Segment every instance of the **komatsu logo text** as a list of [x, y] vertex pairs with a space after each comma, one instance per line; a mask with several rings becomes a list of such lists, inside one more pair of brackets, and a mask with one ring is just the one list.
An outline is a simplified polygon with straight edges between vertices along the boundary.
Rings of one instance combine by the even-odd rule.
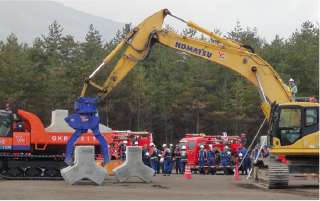
[[183, 50], [186, 50], [199, 55], [202, 56], [206, 56], [207, 58], [211, 58], [212, 54], [212, 53], [207, 51], [202, 48], [202, 49], [195, 48], [193, 47], [182, 43], [176, 42], [175, 47], [179, 48]]

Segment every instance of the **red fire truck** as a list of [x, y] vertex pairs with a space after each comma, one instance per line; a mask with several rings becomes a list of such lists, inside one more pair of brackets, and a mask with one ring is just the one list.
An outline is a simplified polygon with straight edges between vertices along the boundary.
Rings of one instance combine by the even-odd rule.
[[138, 142], [138, 146], [143, 146], [146, 144], [148, 145], [148, 149], [150, 149], [150, 143], [153, 142], [153, 133], [151, 132], [144, 132], [146, 131], [140, 132], [133, 132], [129, 130], [124, 131], [112, 130], [111, 132], [111, 136], [113, 140], [113, 141], [110, 145], [110, 150], [111, 160], [119, 160], [122, 153], [121, 152], [121, 146], [123, 146], [123, 142], [127, 140], [127, 146], [134, 146], [135, 142]]
[[[223, 151], [224, 147], [227, 146], [229, 147], [228, 151], [230, 152], [231, 156], [234, 156], [234, 154], [239, 151], [237, 150], [239, 146], [243, 147], [245, 139], [245, 134], [241, 134], [241, 137], [237, 136], [229, 136], [225, 133], [224, 132], [223, 136], [207, 136], [204, 134], [186, 134], [186, 137], [181, 139], [179, 143], [179, 147], [181, 150], [182, 146], [186, 146], [186, 149], [188, 153], [188, 165], [192, 167], [190, 168], [196, 171], [198, 167], [198, 153], [200, 149], [200, 146], [203, 145], [206, 150], [209, 150], [209, 144], [213, 145], [213, 148], [217, 148], [217, 150], [215, 156], [215, 160], [217, 167], [216, 165], [217, 170], [220, 170], [220, 152]], [[235, 157], [233, 157], [233, 161], [235, 161]], [[206, 161], [206, 165], [207, 167], [207, 163]]]

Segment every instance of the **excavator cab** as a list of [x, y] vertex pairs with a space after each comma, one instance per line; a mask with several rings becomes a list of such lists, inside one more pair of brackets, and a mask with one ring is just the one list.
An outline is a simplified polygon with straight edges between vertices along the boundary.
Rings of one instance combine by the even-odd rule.
[[0, 137], [12, 137], [13, 135], [13, 116], [11, 112], [11, 111], [0, 110]]
[[[275, 142], [279, 144], [273, 144], [274, 140], [270, 137], [270, 144], [278, 146], [287, 146], [294, 145], [298, 141], [307, 136], [311, 134], [319, 131], [319, 107], [317, 103], [305, 103], [302, 105], [300, 104], [291, 103], [287, 104], [280, 104], [275, 108], [273, 118], [273, 136], [281, 140]], [[307, 144], [316, 146], [316, 143], [314, 142], [306, 142]]]

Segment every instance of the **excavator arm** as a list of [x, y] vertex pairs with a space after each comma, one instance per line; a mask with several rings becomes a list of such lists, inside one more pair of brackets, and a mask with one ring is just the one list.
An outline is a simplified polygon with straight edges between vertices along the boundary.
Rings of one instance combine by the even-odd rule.
[[[272, 102], [276, 101], [278, 103], [294, 102], [294, 100], [284, 87], [284, 83], [279, 76], [269, 64], [254, 53], [247, 51], [246, 47], [234, 41], [222, 37], [190, 21], [187, 21], [174, 15], [166, 9], [164, 9], [147, 18], [134, 29], [116, 48], [90, 76], [85, 82], [81, 96], [85, 96], [86, 89], [89, 84], [99, 89], [98, 98], [102, 100], [120, 83], [136, 64], [146, 58], [150, 51], [151, 46], [156, 42], [171, 48], [194, 55], [213, 62], [217, 63], [237, 72], [255, 85], [259, 91], [262, 104], [262, 109], [267, 118], [269, 118], [270, 112], [270, 107], [266, 97]], [[168, 14], [186, 23], [188, 27], [193, 28], [221, 42], [223, 44], [216, 44], [205, 41], [184, 36], [175, 33], [170, 30], [162, 29], [163, 20]], [[113, 58], [125, 44], [129, 45], [108, 78], [101, 87], [91, 80], [99, 70]]]
[[[253, 83], [258, 89], [262, 103], [261, 107], [268, 120], [270, 116], [270, 107], [266, 97], [272, 102], [283, 103], [294, 102], [293, 98], [286, 90], [283, 82], [271, 66], [257, 55], [252, 52], [247, 51], [248, 46], [242, 45], [236, 42], [222, 37], [190, 21], [185, 20], [172, 14], [169, 10], [165, 9], [154, 14], [146, 19], [135, 28], [103, 61], [103, 62], [85, 81], [81, 95], [75, 103], [75, 108], [78, 112], [64, 119], [70, 126], [76, 130], [68, 142], [67, 147], [65, 162], [70, 165], [72, 164], [72, 148], [81, 135], [91, 129], [100, 143], [105, 165], [109, 159], [109, 151], [106, 140], [100, 132], [98, 127], [100, 118], [96, 116], [97, 111], [96, 108], [99, 104], [126, 76], [138, 62], [144, 60], [150, 52], [152, 45], [157, 42], [168, 47], [197, 56], [202, 58], [222, 65], [235, 71]], [[162, 28], [164, 18], [168, 15], [177, 18], [191, 27], [221, 42], [223, 44], [216, 44], [201, 40], [195, 39], [177, 34], [169, 30]], [[114, 56], [126, 45], [128, 45], [125, 51], [116, 65], [102, 86], [92, 81], [94, 77], [102, 67], [110, 62]], [[96, 98], [86, 98], [85, 94], [89, 84], [100, 90]]]

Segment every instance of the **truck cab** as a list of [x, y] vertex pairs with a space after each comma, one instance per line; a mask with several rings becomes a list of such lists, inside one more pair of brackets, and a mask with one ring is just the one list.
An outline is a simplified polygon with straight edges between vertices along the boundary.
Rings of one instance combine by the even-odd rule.
[[214, 146], [212, 147], [217, 149], [215, 153], [215, 159], [216, 165], [220, 165], [220, 153], [225, 148], [223, 147], [228, 146], [232, 157], [237, 151], [237, 147], [242, 146], [243, 148], [243, 144], [245, 137], [243, 133], [241, 137], [237, 136], [206, 136], [206, 135], [202, 133], [203, 134], [186, 134], [186, 137], [181, 139], [179, 142], [179, 147], [181, 150], [182, 146], [186, 146], [186, 150], [188, 153], [188, 165], [192, 166], [196, 166], [198, 163], [198, 153], [200, 150], [200, 146], [203, 145], [205, 150], [209, 150], [209, 145], [213, 145]]
[[30, 124], [27, 122], [23, 122], [21, 119], [20, 121], [15, 118], [11, 111], [7, 110], [0, 110], [0, 152], [9, 152], [21, 150], [29, 150], [30, 148]]

